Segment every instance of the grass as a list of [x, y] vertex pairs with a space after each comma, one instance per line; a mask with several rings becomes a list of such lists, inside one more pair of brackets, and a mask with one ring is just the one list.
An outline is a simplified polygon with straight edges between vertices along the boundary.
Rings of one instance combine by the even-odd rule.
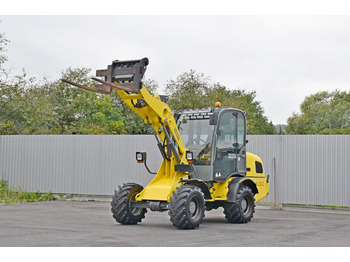
[[0, 203], [4, 203], [8, 204], [15, 203], [29, 202], [44, 201], [50, 201], [58, 199], [53, 195], [51, 191], [48, 192], [43, 194], [38, 191], [34, 192], [26, 192], [22, 190], [20, 186], [16, 188], [13, 187], [8, 185], [8, 181], [3, 179], [1, 180], [0, 181]]

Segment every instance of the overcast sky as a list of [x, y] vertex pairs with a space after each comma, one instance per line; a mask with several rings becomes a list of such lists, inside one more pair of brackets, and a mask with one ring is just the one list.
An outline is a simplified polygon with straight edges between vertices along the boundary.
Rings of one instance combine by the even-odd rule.
[[0, 33], [5, 33], [6, 38], [11, 41], [7, 47], [8, 62], [5, 67], [12, 70], [14, 74], [24, 68], [29, 76], [48, 76], [53, 79], [58, 78], [61, 71], [69, 67], [87, 67], [92, 69], [92, 74], [98, 69], [103, 69], [115, 59], [126, 60], [148, 57], [150, 61], [146, 74], [146, 78], [156, 80], [162, 89], [166, 82], [191, 69], [210, 77], [213, 82], [217, 82], [231, 89], [240, 88], [249, 91], [255, 91], [268, 119], [275, 124], [285, 124], [293, 112], [299, 112], [299, 107], [305, 96], [324, 90], [332, 91], [336, 89], [350, 91], [350, 16], [170, 16], [12, 16], [0, 15]]

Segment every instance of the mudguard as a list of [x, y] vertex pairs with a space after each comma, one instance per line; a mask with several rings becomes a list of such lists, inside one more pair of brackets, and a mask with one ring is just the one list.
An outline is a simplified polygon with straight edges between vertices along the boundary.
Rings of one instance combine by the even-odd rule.
[[228, 187], [229, 188], [227, 196], [227, 202], [235, 202], [236, 200], [237, 192], [240, 185], [244, 185], [250, 187], [252, 190], [253, 194], [259, 193], [256, 185], [250, 178], [244, 177], [237, 177], [231, 181]]
[[205, 199], [211, 199], [211, 195], [208, 187], [203, 180], [192, 178], [193, 179], [188, 179], [181, 181], [185, 184], [193, 185], [198, 187], [202, 190]]

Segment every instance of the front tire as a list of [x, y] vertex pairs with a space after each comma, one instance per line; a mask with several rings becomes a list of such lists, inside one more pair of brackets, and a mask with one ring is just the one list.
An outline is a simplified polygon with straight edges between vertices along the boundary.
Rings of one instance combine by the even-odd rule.
[[135, 200], [135, 196], [143, 190], [143, 187], [140, 185], [132, 183], [123, 184], [123, 186], [119, 186], [119, 189], [115, 193], [112, 199], [111, 204], [112, 208], [111, 209], [114, 219], [119, 223], [126, 225], [130, 225], [139, 223], [145, 216], [146, 211], [147, 213], [147, 208], [138, 208], [132, 207], [132, 204]]
[[173, 193], [172, 197], [170, 198], [169, 211], [170, 220], [174, 226], [180, 229], [193, 229], [198, 228], [204, 217], [205, 205], [204, 195], [199, 187], [190, 185], [185, 185], [176, 189]]
[[254, 196], [251, 189], [247, 186], [241, 186], [238, 190], [236, 197], [235, 202], [226, 202], [224, 205], [224, 210], [225, 218], [231, 223], [246, 223], [250, 221], [255, 211], [255, 203]]

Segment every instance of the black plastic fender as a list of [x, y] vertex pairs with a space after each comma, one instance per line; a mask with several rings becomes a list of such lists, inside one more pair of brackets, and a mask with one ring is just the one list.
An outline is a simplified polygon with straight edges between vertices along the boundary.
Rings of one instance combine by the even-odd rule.
[[235, 202], [236, 200], [237, 192], [240, 185], [244, 185], [250, 187], [252, 190], [253, 194], [259, 193], [256, 185], [250, 178], [244, 177], [237, 177], [231, 181], [228, 187], [229, 189], [227, 196], [227, 202]]
[[182, 182], [185, 184], [193, 185], [198, 187], [202, 190], [205, 199], [211, 199], [211, 195], [208, 187], [204, 181], [199, 179], [192, 178], [192, 179], [183, 180]]

